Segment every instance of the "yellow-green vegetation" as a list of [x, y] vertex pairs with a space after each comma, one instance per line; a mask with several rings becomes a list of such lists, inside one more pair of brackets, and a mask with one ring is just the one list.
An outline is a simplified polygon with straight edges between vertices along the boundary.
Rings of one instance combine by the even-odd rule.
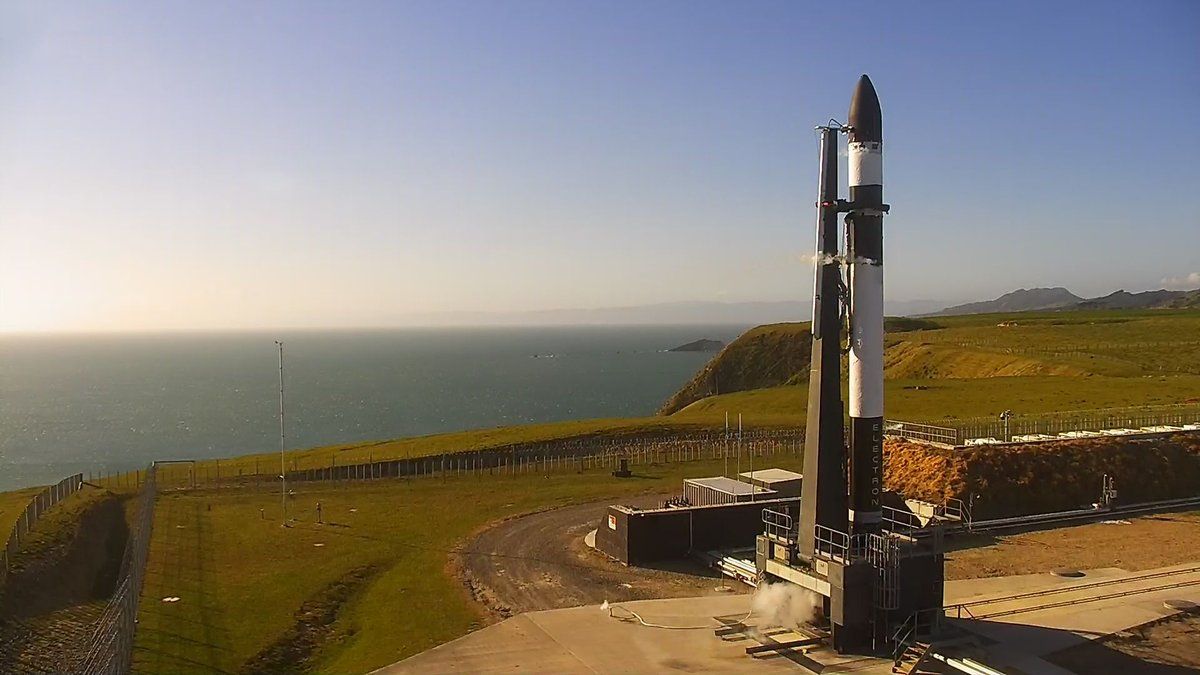
[[[280, 527], [278, 493], [240, 489], [163, 493], [156, 507], [154, 532], [135, 651], [137, 672], [237, 672], [274, 644], [287, 635], [296, 635], [297, 611], [310, 599], [327, 597], [326, 590], [349, 575], [367, 577], [357, 592], [350, 595], [325, 633], [317, 635], [315, 654], [293, 644], [292, 656], [315, 672], [366, 672], [458, 636], [480, 625], [480, 615], [460, 583], [446, 568], [468, 536], [487, 523], [516, 514], [588, 500], [678, 490], [682, 477], [720, 473], [721, 463], [709, 461], [635, 467], [635, 479], [616, 479], [601, 469], [551, 477], [533, 476], [423, 478], [337, 485], [305, 484], [289, 507], [299, 521], [289, 528]], [[771, 465], [798, 468], [800, 457], [775, 456]], [[324, 525], [315, 523], [316, 502], [321, 502]]]
[[[1182, 375], [1130, 378], [1100, 377], [1004, 377], [972, 379], [914, 380], [885, 380], [886, 411], [889, 418], [917, 421], [944, 421], [992, 417], [1007, 409], [1019, 411], [1022, 416], [1094, 409], [1150, 405], [1170, 405], [1185, 401], [1200, 401], [1200, 376]], [[709, 422], [723, 417], [725, 411], [743, 412], [747, 425], [803, 425], [808, 392], [805, 387], [785, 386], [743, 392], [704, 399], [675, 414], [675, 418]]]
[[80, 524], [81, 515], [100, 501], [112, 498], [113, 493], [104, 489], [85, 486], [82, 489], [68, 496], [42, 514], [32, 530], [24, 536], [13, 563], [19, 566], [21, 559], [27, 556], [38, 556], [45, 552], [62, 546], [73, 537]]
[[6, 541], [8, 535], [17, 518], [21, 515], [26, 507], [36, 494], [44, 488], [38, 486], [8, 492], [0, 493], [0, 542]]
[[[1200, 312], [1193, 310], [1150, 310], [1142, 311], [1084, 311], [936, 317], [934, 326], [893, 324], [886, 339], [885, 368], [888, 416], [894, 418], [929, 421], [991, 416], [1009, 408], [1021, 414], [1054, 413], [1071, 410], [1200, 402]], [[779, 373], [759, 379], [744, 390], [702, 398], [674, 413], [672, 419], [714, 423], [727, 412], [743, 413], [752, 424], [803, 424], [807, 397], [803, 379], [797, 372]], [[778, 344], [799, 330], [807, 331], [807, 324], [784, 324], [759, 327], [757, 344]], [[779, 362], [769, 350], [754, 355], [765, 363]], [[707, 368], [718, 372], [724, 365], [711, 362]], [[778, 338], [761, 337], [762, 333], [779, 333]]]
[[673, 413], [700, 399], [718, 394], [794, 383], [807, 378], [811, 352], [811, 326], [807, 322], [765, 325], [749, 330], [723, 349], [664, 405], [660, 413], [666, 415]]
[[[699, 430], [703, 425], [700, 421], [659, 417], [598, 419], [481, 429], [399, 439], [293, 450], [286, 453], [288, 471], [365, 463], [369, 461], [384, 461], [487, 449], [525, 443], [538, 443], [599, 437], [617, 439], [626, 436], [646, 436]], [[275, 478], [279, 475], [280, 456], [278, 451], [223, 459], [196, 461], [194, 471], [205, 478], [245, 476], [259, 474]], [[159, 483], [166, 486], [186, 484], [189, 469], [186, 465], [173, 465], [159, 470]], [[110, 477], [103, 484], [124, 487], [133, 487], [138, 478], [133, 474]]]

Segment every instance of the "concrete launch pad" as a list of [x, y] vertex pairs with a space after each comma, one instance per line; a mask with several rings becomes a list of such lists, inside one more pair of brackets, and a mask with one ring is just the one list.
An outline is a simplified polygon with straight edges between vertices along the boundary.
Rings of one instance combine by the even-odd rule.
[[[713, 631], [747, 616], [752, 599], [747, 595], [624, 602], [620, 606], [639, 613], [647, 623], [705, 628], [678, 630], [646, 627], [635, 621], [613, 618], [597, 605], [526, 613], [506, 620], [377, 671], [381, 673], [630, 673], [674, 671], [726, 673], [806, 672], [802, 666], [785, 655], [747, 656], [745, 649], [762, 643], [752, 638], [721, 639]], [[954, 619], [955, 611], [949, 612], [951, 623], [967, 632], [968, 640], [960, 639], [940, 651], [949, 657], [970, 658], [1004, 672], [1063, 674], [1071, 673], [1043, 658], [1065, 649], [1177, 613], [1163, 604], [1168, 599], [1200, 602], [1200, 562], [1146, 571], [1128, 572], [1114, 568], [1087, 570], [1082, 578], [1066, 578], [1043, 574], [946, 582], [948, 603], [982, 603], [967, 605], [979, 618]], [[824, 672], [891, 673], [891, 660], [836, 655], [824, 647], [807, 655], [825, 666]], [[757, 624], [752, 615], [746, 625]]]
[[[746, 641], [724, 641], [713, 634], [723, 624], [714, 617], [735, 621], [745, 616], [750, 608], [750, 596], [740, 595], [630, 602], [619, 605], [639, 613], [647, 622], [679, 626], [709, 626], [693, 630], [673, 630], [645, 627], [634, 621], [615, 620], [597, 605], [522, 614], [377, 671], [389, 675], [404, 673], [554, 673], [571, 674], [672, 672], [715, 673], [748, 673], [797, 672], [796, 664], [784, 658], [752, 659], [745, 654]], [[888, 673], [888, 667], [866, 672]]]

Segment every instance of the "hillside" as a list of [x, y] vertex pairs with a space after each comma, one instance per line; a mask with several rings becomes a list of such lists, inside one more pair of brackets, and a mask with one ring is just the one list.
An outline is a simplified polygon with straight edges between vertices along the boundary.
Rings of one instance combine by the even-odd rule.
[[956, 316], [980, 314], [1024, 312], [1054, 310], [1130, 310], [1153, 309], [1183, 309], [1200, 307], [1200, 289], [1189, 291], [1174, 291], [1164, 289], [1135, 293], [1119, 290], [1104, 296], [1087, 299], [1082, 298], [1061, 287], [1048, 288], [1021, 289], [1003, 295], [993, 300], [975, 302], [949, 307], [929, 316]]
[[936, 314], [940, 316], [948, 316], [1004, 312], [1018, 312], [1065, 308], [1073, 306], [1085, 300], [1062, 287], [1047, 288], [1019, 289], [992, 300], [968, 303], [946, 308]]
[[669, 415], [703, 398], [724, 393], [784, 385], [806, 378], [809, 366], [811, 346], [810, 323], [771, 324], [757, 327], [746, 332], [723, 349], [696, 375], [665, 403], [658, 414]]
[[[936, 329], [903, 332], [893, 323], [885, 344], [885, 384], [888, 414], [903, 419], [935, 421], [974, 415], [992, 416], [1008, 408], [1023, 414], [1142, 405], [1195, 404], [1200, 396], [1200, 311], [1154, 309], [1062, 312], [1055, 311], [938, 318]], [[772, 386], [711, 396], [695, 402], [671, 416], [676, 420], [719, 420], [725, 411], [748, 413], [757, 423], [803, 424], [807, 393], [804, 387]]]
[[[811, 340], [810, 323], [773, 324], [760, 326], [745, 333], [718, 353], [704, 368], [667, 401], [659, 411], [659, 415], [670, 415], [708, 396], [787, 385], [799, 384], [807, 381], [811, 354]], [[936, 323], [928, 320], [904, 317], [890, 317], [885, 320], [885, 329], [889, 334], [931, 330], [941, 327]]]

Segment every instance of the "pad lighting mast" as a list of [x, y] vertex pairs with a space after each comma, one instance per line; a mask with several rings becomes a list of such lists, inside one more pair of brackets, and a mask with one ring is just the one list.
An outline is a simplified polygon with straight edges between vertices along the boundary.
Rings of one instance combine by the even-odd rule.
[[283, 342], [275, 340], [278, 349], [279, 363], [279, 427], [281, 470], [281, 502], [282, 526], [287, 526], [286, 505], [287, 492], [286, 487], [286, 463], [285, 452], [286, 448], [285, 433], [284, 364]]

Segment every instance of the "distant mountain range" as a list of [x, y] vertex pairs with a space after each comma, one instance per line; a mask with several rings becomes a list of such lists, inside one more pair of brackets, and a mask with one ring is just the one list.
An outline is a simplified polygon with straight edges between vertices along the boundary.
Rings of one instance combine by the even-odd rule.
[[[401, 325], [437, 325], [460, 326], [483, 325], [735, 325], [754, 326], [771, 323], [805, 321], [811, 318], [812, 300], [801, 301], [765, 301], [731, 302], [709, 301], [679, 302], [606, 308], [503, 312], [442, 312], [402, 316], [397, 323]], [[885, 310], [889, 316], [905, 316], [938, 311], [946, 302], [934, 300], [885, 301]]]
[[1105, 296], [1088, 299], [1083, 298], [1062, 287], [1021, 289], [1003, 295], [993, 300], [968, 303], [945, 308], [927, 316], [951, 316], [972, 314], [1064, 310], [1200, 308], [1200, 289], [1189, 291], [1158, 290], [1135, 293], [1120, 290]]

